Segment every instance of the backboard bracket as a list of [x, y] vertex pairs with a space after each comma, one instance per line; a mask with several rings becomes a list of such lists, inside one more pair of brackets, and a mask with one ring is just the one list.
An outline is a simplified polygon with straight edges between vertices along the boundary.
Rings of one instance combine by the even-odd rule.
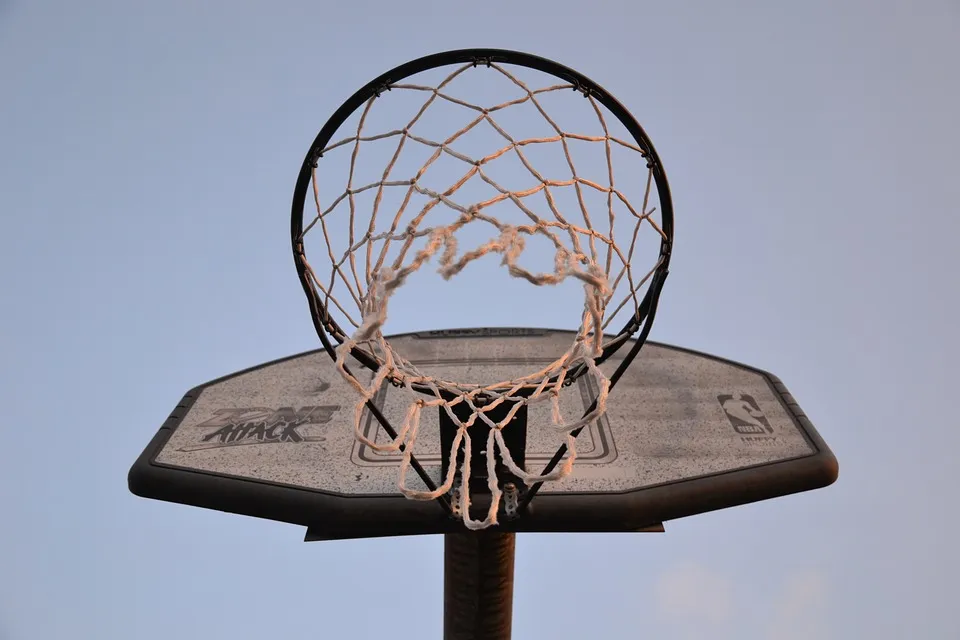
[[[470, 428], [475, 445], [472, 447], [470, 489], [471, 495], [482, 494], [489, 494], [486, 453], [486, 443], [490, 430], [490, 426], [478, 418]], [[527, 421], [528, 412], [526, 404], [521, 404], [510, 422], [502, 428], [501, 432], [510, 455], [516, 464], [522, 468], [525, 464]], [[441, 478], [445, 478], [449, 468], [454, 438], [459, 427], [450, 417], [445, 408], [438, 406], [439, 416], [441, 463]], [[513, 484], [522, 493], [527, 486], [507, 468], [498, 452], [497, 456], [496, 473], [501, 485]], [[485, 413], [492, 422], [500, 424], [514, 407], [514, 402], [506, 401]], [[472, 412], [466, 403], [460, 403], [451, 407], [458, 419], [464, 422], [471, 417]], [[455, 463], [458, 484], [464, 456], [464, 447], [461, 443]], [[481, 406], [484, 400], [480, 399], [474, 403]]]

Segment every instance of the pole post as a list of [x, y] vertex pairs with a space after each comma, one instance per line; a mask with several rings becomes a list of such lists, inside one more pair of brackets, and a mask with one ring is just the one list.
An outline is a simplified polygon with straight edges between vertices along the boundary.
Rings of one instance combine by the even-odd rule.
[[515, 548], [515, 533], [482, 530], [473, 532], [444, 534], [444, 640], [507, 640], [511, 639]]

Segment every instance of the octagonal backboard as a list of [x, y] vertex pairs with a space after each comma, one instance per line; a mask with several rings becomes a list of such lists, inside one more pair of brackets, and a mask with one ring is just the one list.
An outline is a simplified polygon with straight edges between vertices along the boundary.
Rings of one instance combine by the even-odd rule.
[[[583, 430], [577, 440], [578, 455], [571, 477], [545, 485], [520, 518], [500, 524], [501, 529], [515, 531], [638, 531], [668, 520], [826, 486], [838, 477], [836, 459], [778, 378], [755, 368], [681, 348], [649, 342], [612, 391], [606, 414]], [[182, 399], [129, 472], [129, 485], [136, 495], [308, 526], [313, 538], [347, 538], [462, 531], [462, 525], [433, 503], [407, 500], [397, 489], [399, 455], [375, 451], [354, 438], [352, 417], [357, 395], [341, 378], [326, 352], [319, 350], [282, 359], [227, 376], [192, 389]], [[573, 338], [569, 331], [506, 328], [430, 331], [390, 337], [391, 344], [429, 375], [447, 379], [484, 381], [508, 379], [536, 368], [548, 355], [563, 351]], [[527, 471], [540, 471], [563, 441], [563, 435], [551, 429], [548, 405], [529, 408], [525, 456]], [[438, 412], [424, 412], [414, 455], [438, 484], [442, 467]], [[587, 375], [565, 390], [560, 402], [566, 416], [584, 412], [597, 395]], [[393, 424], [401, 424], [408, 400], [403, 391], [386, 385], [375, 402]], [[381, 425], [368, 411], [362, 425], [368, 439], [387, 441]], [[615, 356], [603, 365], [608, 375], [621, 360]]]

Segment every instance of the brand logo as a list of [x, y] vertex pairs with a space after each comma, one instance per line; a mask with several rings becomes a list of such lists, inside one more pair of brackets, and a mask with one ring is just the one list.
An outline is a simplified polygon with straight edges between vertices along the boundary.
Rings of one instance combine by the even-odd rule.
[[301, 429], [307, 425], [320, 425], [328, 423], [340, 407], [336, 405], [325, 406], [305, 406], [297, 410], [290, 407], [271, 409], [261, 407], [220, 409], [216, 410], [212, 418], [197, 425], [196, 428], [206, 431], [200, 438], [198, 444], [182, 447], [180, 451], [192, 451], [233, 446], [286, 443], [321, 442], [325, 440], [324, 436], [304, 433]]
[[747, 394], [721, 394], [716, 397], [735, 432], [744, 436], [751, 436], [772, 434], [773, 430], [754, 397]]
[[521, 328], [505, 327], [499, 328], [496, 327], [492, 328], [475, 328], [432, 330], [415, 334], [417, 338], [423, 339], [438, 338], [481, 337], [516, 337], [539, 336], [546, 335], [550, 330], [534, 328]]

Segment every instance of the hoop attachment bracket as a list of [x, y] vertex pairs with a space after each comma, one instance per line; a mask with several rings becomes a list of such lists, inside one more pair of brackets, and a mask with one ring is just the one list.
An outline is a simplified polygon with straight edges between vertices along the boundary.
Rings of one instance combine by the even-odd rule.
[[[472, 497], [489, 496], [487, 464], [487, 450], [486, 443], [491, 427], [484, 421], [477, 419], [469, 428], [472, 445], [470, 465], [470, 486], [462, 489], [469, 491]], [[510, 422], [500, 430], [511, 457], [519, 467], [524, 468], [525, 462], [527, 421], [527, 405], [523, 402]], [[456, 459], [452, 460], [453, 442], [459, 427], [450, 417], [444, 407], [439, 406], [439, 420], [441, 448], [441, 477], [446, 477], [450, 463], [455, 464], [457, 469], [456, 476], [458, 483], [460, 479], [460, 469], [464, 459], [464, 448], [462, 444], [456, 453]], [[525, 483], [508, 470], [497, 450], [496, 473], [500, 486], [511, 484], [522, 494], [526, 487]], [[491, 421], [498, 423], [505, 419], [513, 406], [514, 402], [506, 401], [486, 412]], [[471, 417], [472, 411], [467, 403], [461, 402], [450, 407], [459, 420], [464, 422]], [[473, 401], [479, 408], [483, 401], [478, 399]], [[506, 518], [515, 517], [516, 513], [508, 513]], [[484, 513], [487, 506], [483, 506]]]

